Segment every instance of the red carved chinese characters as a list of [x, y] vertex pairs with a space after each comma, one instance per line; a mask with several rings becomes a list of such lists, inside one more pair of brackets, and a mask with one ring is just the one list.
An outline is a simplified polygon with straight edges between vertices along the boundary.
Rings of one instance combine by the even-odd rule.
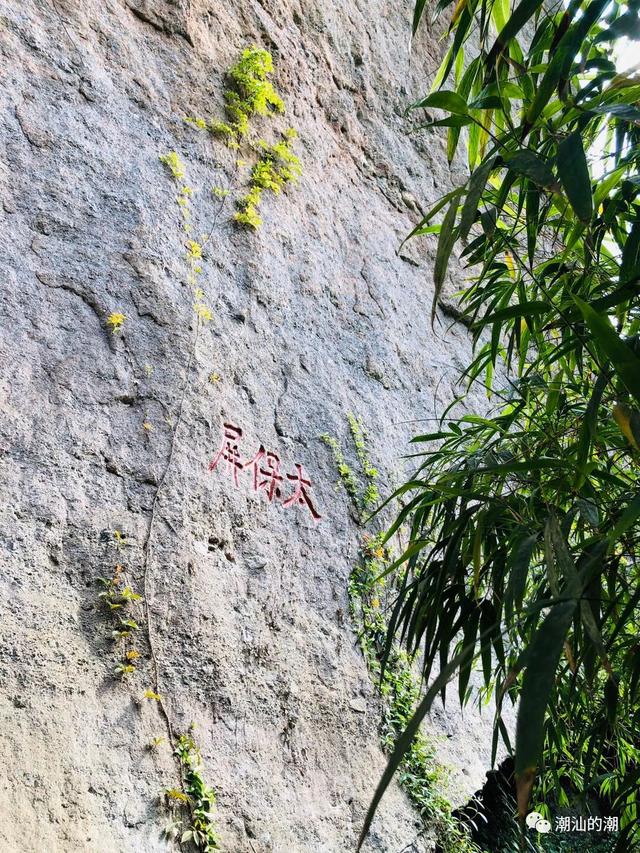
[[258, 491], [260, 474], [260, 464], [266, 453], [264, 446], [262, 444], [253, 458], [245, 462], [242, 466], [244, 470], [251, 468], [253, 473], [252, 477], [253, 481], [253, 490], [254, 492]]
[[283, 476], [279, 473], [280, 465], [280, 460], [277, 454], [267, 451], [265, 467], [260, 469], [260, 474], [264, 476], [264, 479], [260, 480], [258, 484], [258, 488], [262, 488], [266, 491], [269, 502], [273, 500], [274, 494], [276, 498], [281, 498], [281, 490], [279, 484], [284, 480]]
[[286, 509], [295, 506], [305, 506], [316, 523], [321, 517], [315, 508], [309, 494], [312, 485], [301, 464], [295, 463], [295, 473], [287, 473], [286, 478], [290, 482], [293, 490], [288, 496], [284, 496], [282, 485], [286, 479], [280, 470], [281, 462], [277, 453], [266, 450], [262, 444], [253, 457], [243, 462], [240, 455], [239, 445], [243, 429], [225, 421], [223, 438], [220, 448], [208, 467], [210, 471], [214, 471], [222, 459], [226, 464], [226, 471], [233, 479], [235, 486], [239, 485], [238, 475], [246, 470], [250, 472], [253, 492], [264, 491], [269, 502], [275, 499]]
[[221, 446], [217, 454], [209, 465], [209, 470], [212, 471], [216, 468], [221, 459], [226, 462], [227, 472], [231, 472], [235, 486], [238, 487], [238, 473], [243, 467], [240, 457], [238, 443], [242, 435], [242, 429], [232, 424], [224, 422], [224, 434]]
[[306, 487], [311, 487], [311, 482], [304, 477], [304, 473], [302, 465], [295, 463], [296, 474], [287, 474], [287, 478], [295, 482], [295, 490], [292, 496], [283, 501], [283, 507], [287, 508], [296, 504], [302, 505], [306, 505], [315, 521], [319, 520], [321, 517], [315, 509], [310, 499]]

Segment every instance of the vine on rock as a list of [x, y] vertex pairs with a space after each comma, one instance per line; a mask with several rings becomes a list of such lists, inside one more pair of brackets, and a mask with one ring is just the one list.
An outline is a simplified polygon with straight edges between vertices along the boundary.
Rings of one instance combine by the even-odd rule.
[[193, 738], [193, 726], [188, 733], [180, 735], [176, 743], [174, 753], [180, 763], [183, 783], [181, 789], [171, 789], [166, 792], [166, 799], [174, 820], [165, 828], [165, 833], [170, 839], [179, 841], [180, 845], [190, 843], [205, 853], [220, 850], [219, 840], [214, 823], [215, 818], [214, 811], [216, 799], [214, 790], [207, 786], [200, 772], [201, 757], [200, 751]]
[[[385, 753], [392, 754], [397, 741], [414, 713], [419, 696], [419, 683], [414, 674], [411, 661], [405, 652], [395, 647], [390, 651], [384, 670], [382, 664], [387, 626], [383, 599], [387, 590], [387, 571], [394, 559], [382, 533], [370, 534], [362, 532], [360, 546], [360, 556], [350, 575], [348, 585], [349, 610], [370, 675], [383, 700], [383, 711], [380, 726], [380, 743]], [[480, 853], [465, 831], [452, 816], [452, 807], [443, 792], [446, 770], [436, 759], [434, 746], [423, 732], [417, 732], [400, 768], [399, 783], [422, 818], [425, 830], [433, 827], [441, 853]], [[361, 419], [348, 412], [347, 418], [360, 473], [356, 474], [348, 464], [339, 442], [332, 436], [325, 434], [320, 437], [331, 450], [340, 478], [353, 506], [358, 526], [363, 527], [379, 501], [377, 482], [378, 474], [370, 459], [367, 434]]]
[[289, 128], [284, 132], [282, 140], [272, 145], [263, 140], [259, 140], [258, 148], [262, 153], [260, 158], [254, 166], [252, 172], [249, 192], [238, 200], [239, 209], [234, 216], [234, 220], [239, 223], [257, 229], [263, 223], [258, 211], [264, 189], [278, 195], [287, 183], [294, 181], [300, 176], [302, 169], [299, 159], [292, 150], [291, 146], [293, 141], [297, 136], [297, 132], [293, 128]]
[[[237, 224], [256, 229], [263, 223], [258, 210], [264, 190], [279, 194], [287, 183], [296, 181], [302, 173], [301, 162], [291, 147], [298, 134], [293, 128], [287, 128], [276, 143], [270, 143], [261, 138], [255, 139], [250, 135], [250, 119], [255, 116], [282, 114], [286, 111], [284, 102], [267, 78], [273, 71], [273, 59], [268, 51], [253, 46], [244, 50], [239, 60], [232, 66], [227, 75], [229, 85], [224, 94], [226, 121], [214, 120], [208, 122], [198, 117], [187, 117], [184, 121], [199, 129], [209, 131], [229, 148], [237, 152], [244, 144], [247, 154], [257, 158], [252, 169], [248, 191], [237, 199], [236, 204], [238, 209], [233, 218]], [[247, 164], [245, 160], [235, 160], [236, 170]], [[213, 194], [228, 193], [225, 189], [214, 187]]]
[[[194, 191], [185, 183], [186, 168], [176, 151], [160, 157], [160, 161], [167, 167], [178, 187], [176, 202], [181, 214], [182, 231], [186, 237], [184, 260], [187, 270], [187, 280], [192, 292], [196, 323], [188, 355], [185, 373], [180, 393], [176, 420], [173, 424], [169, 453], [153, 499], [147, 534], [143, 548], [144, 598], [148, 639], [153, 663], [153, 689], [146, 691], [145, 698], [155, 700], [166, 725], [168, 740], [180, 773], [180, 787], [167, 789], [164, 798], [170, 809], [172, 820], [164, 834], [182, 845], [191, 845], [205, 853], [219, 849], [214, 817], [215, 794], [204, 782], [200, 773], [200, 752], [193, 738], [193, 725], [188, 734], [176, 735], [168, 707], [160, 687], [160, 669], [153, 628], [152, 599], [150, 590], [151, 546], [159, 499], [172, 464], [178, 431], [183, 421], [185, 401], [202, 325], [213, 319], [213, 313], [198, 282], [203, 270], [203, 246], [211, 237], [219, 213], [224, 203], [223, 195], [208, 238], [202, 244], [187, 236], [192, 232], [190, 201]], [[151, 746], [158, 746], [163, 739], [155, 738]]]
[[115, 546], [118, 552], [118, 560], [115, 565], [111, 577], [100, 577], [97, 582], [103, 587], [98, 597], [105, 607], [112, 626], [111, 637], [114, 643], [118, 662], [113, 672], [122, 679], [134, 674], [136, 670], [136, 661], [141, 655], [135, 645], [134, 638], [139, 629], [139, 625], [135, 618], [135, 607], [142, 597], [134, 591], [127, 578], [127, 574], [121, 554], [126, 544], [126, 537], [120, 530], [114, 530], [113, 535]]

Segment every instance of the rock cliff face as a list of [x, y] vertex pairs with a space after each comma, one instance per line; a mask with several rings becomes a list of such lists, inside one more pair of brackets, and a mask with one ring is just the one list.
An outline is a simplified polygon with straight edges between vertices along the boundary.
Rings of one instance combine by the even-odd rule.
[[[167, 850], [159, 793], [176, 784], [176, 768], [166, 744], [145, 748], [166, 729], [158, 702], [141, 698], [156, 682], [145, 627], [152, 629], [161, 695], [177, 732], [195, 723], [205, 776], [216, 790], [222, 848], [233, 853], [344, 853], [353, 849], [368, 801], [386, 761], [378, 745], [379, 707], [348, 616], [347, 578], [357, 556], [358, 534], [322, 432], [346, 442], [348, 410], [364, 419], [384, 492], [397, 482], [416, 420], [435, 416], [452, 397], [452, 380], [469, 347], [464, 327], [429, 329], [432, 247], [396, 249], [427, 203], [446, 187], [450, 177], [438, 137], [408, 138], [402, 111], [428, 85], [441, 52], [439, 34], [424, 28], [409, 62], [410, 0], [228, 0], [0, 0], [2, 273], [0, 485], [2, 615], [0, 653], [2, 771], [0, 845], [2, 851], [116, 853]], [[251, 43], [273, 52], [275, 85], [287, 103], [287, 122], [298, 130], [303, 177], [283, 195], [264, 197], [262, 229], [251, 233], [232, 223], [234, 189], [222, 214], [211, 186], [228, 186], [239, 156], [183, 121], [184, 115], [223, 116], [224, 72]], [[322, 518], [316, 525], [306, 502], [286, 507], [241, 472], [237, 488], [226, 463], [207, 471], [222, 441], [224, 421], [243, 429], [238, 452], [247, 460], [262, 446], [278, 455], [285, 475], [302, 465], [310, 498]], [[144, 601], [132, 605], [141, 626], [136, 672], [123, 682], [114, 677], [113, 623], [98, 600], [98, 577], [111, 577], [118, 563]], [[431, 724], [456, 747], [446, 752], [460, 796], [482, 783], [486, 724], [446, 709]], [[198, 283], [214, 319], [196, 320], [174, 183], [158, 156], [176, 150], [187, 168], [194, 236], [208, 235]], [[381, 851], [420, 850], [418, 817], [398, 787], [387, 794], [366, 849]], [[119, 332], [106, 323], [111, 314], [125, 315]], [[262, 119], [257, 126], [272, 138], [276, 124]], [[236, 181], [246, 183], [249, 169], [241, 167]], [[283, 499], [295, 492], [285, 477]]]

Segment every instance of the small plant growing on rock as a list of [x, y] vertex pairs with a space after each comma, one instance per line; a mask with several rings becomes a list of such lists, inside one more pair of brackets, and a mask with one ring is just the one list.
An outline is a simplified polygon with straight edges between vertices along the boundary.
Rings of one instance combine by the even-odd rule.
[[278, 95], [267, 77], [273, 72], [273, 59], [268, 51], [253, 46], [244, 50], [240, 58], [227, 74], [231, 85], [224, 93], [227, 122], [219, 121], [211, 123], [211, 131], [231, 147], [237, 148], [241, 139], [246, 136], [249, 128], [249, 118], [255, 114], [266, 115], [271, 111], [283, 113], [285, 108], [282, 98]]
[[143, 695], [143, 698], [156, 701], [161, 701], [161, 696], [157, 693], [151, 689], [147, 689]]
[[361, 498], [362, 511], [373, 509], [378, 502], [380, 497], [376, 482], [378, 475], [377, 469], [372, 465], [367, 448], [367, 432], [361, 419], [349, 412], [347, 417], [355, 448], [357, 457], [360, 463], [366, 482], [366, 486]]
[[184, 179], [185, 175], [185, 169], [184, 165], [176, 151], [171, 151], [165, 155], [161, 155], [159, 158], [162, 163], [167, 166], [175, 180], [180, 181]]
[[140, 652], [133, 646], [133, 639], [139, 628], [137, 621], [131, 615], [132, 606], [142, 598], [126, 583], [124, 567], [119, 563], [114, 568], [113, 576], [109, 578], [99, 577], [98, 581], [103, 588], [98, 597], [107, 609], [113, 625], [111, 636], [115, 644], [119, 661], [114, 670], [115, 674], [122, 678], [132, 675], [136, 670], [136, 661], [140, 656]]
[[[189, 238], [184, 241], [186, 252], [187, 280], [194, 293], [194, 310], [200, 321], [207, 322], [213, 318], [213, 313], [206, 302], [204, 291], [197, 285], [198, 277], [202, 274], [203, 252], [203, 245], [194, 239]], [[193, 194], [192, 188], [184, 182], [186, 175], [186, 167], [176, 152], [173, 151], [159, 157], [160, 161], [167, 167], [178, 186], [176, 201], [181, 213], [183, 230], [186, 236], [191, 233], [191, 215], [190, 204]]]
[[364, 489], [360, 492], [356, 476], [346, 461], [343, 451], [336, 439], [327, 434], [320, 436], [321, 440], [330, 448], [340, 476], [340, 480], [350, 498], [356, 511], [359, 523], [364, 523], [367, 512], [371, 511], [379, 501], [379, 493], [376, 483], [378, 472], [371, 462], [367, 446], [367, 433], [362, 420], [349, 411], [346, 416], [348, 422], [356, 453], [365, 481]]
[[111, 577], [100, 577], [96, 579], [102, 588], [98, 595], [99, 600], [105, 608], [112, 625], [111, 638], [115, 645], [118, 662], [114, 669], [115, 674], [122, 678], [132, 675], [136, 670], [136, 662], [141, 653], [135, 648], [135, 637], [140, 627], [134, 616], [134, 609], [141, 596], [133, 590], [126, 578], [126, 570], [122, 562], [122, 555], [128, 545], [126, 534], [116, 528], [113, 532], [113, 544], [118, 555], [118, 561], [115, 566]]
[[346, 461], [344, 454], [338, 440], [328, 434], [324, 434], [319, 437], [332, 451], [333, 458], [337, 468], [340, 480], [336, 487], [338, 490], [342, 484], [355, 506], [357, 506], [358, 498], [358, 484], [351, 468]]
[[239, 209], [234, 215], [234, 220], [238, 223], [252, 228], [256, 230], [262, 225], [262, 219], [258, 212], [258, 207], [260, 203], [262, 192], [261, 188], [253, 185], [248, 193], [241, 198], [238, 202]]
[[165, 791], [165, 798], [168, 806], [174, 816], [174, 820], [165, 828], [165, 835], [183, 845], [192, 844], [198, 850], [207, 853], [220, 850], [219, 839], [215, 829], [214, 812], [216, 799], [214, 790], [207, 786], [200, 772], [201, 756], [192, 734], [193, 726], [188, 733], [179, 736], [175, 746], [174, 753], [178, 760], [182, 771], [183, 781], [183, 790], [169, 789]]
[[119, 551], [123, 550], [127, 544], [127, 535], [121, 531], [116, 528], [113, 532], [113, 536], [116, 548]]
[[124, 323], [126, 319], [126, 317], [123, 313], [119, 312], [111, 312], [107, 318], [106, 323], [107, 327], [114, 333], [119, 333], [122, 329]]
[[[227, 74], [229, 85], [224, 94], [226, 121], [212, 121], [209, 125], [203, 118], [188, 117], [184, 120], [195, 128], [210, 131], [230, 148], [236, 150], [249, 136], [250, 118], [255, 115], [267, 115], [271, 113], [285, 113], [284, 102], [267, 78], [273, 71], [273, 60], [269, 51], [253, 46], [244, 50], [240, 58]], [[264, 140], [249, 140], [249, 144], [259, 157], [252, 170], [249, 189], [237, 202], [237, 210], [233, 218], [238, 224], [256, 230], [263, 224], [258, 210], [264, 190], [278, 194], [287, 183], [298, 178], [301, 173], [301, 167], [299, 159], [292, 149], [292, 143], [298, 133], [290, 127], [278, 142], [270, 144]], [[181, 180], [184, 174], [178, 157], [173, 152], [162, 159], [172, 171], [175, 178]], [[215, 185], [212, 190], [214, 196], [223, 201], [230, 191]], [[236, 172], [248, 164], [242, 159], [235, 159]]]
[[286, 184], [297, 179], [302, 171], [300, 161], [291, 148], [293, 141], [297, 136], [297, 132], [293, 128], [289, 128], [283, 135], [283, 139], [272, 145], [263, 140], [259, 141], [258, 148], [261, 152], [260, 160], [253, 167], [249, 192], [238, 201], [239, 211], [233, 216], [236, 222], [256, 229], [260, 227], [262, 221], [258, 211], [263, 191], [268, 190], [278, 195]]

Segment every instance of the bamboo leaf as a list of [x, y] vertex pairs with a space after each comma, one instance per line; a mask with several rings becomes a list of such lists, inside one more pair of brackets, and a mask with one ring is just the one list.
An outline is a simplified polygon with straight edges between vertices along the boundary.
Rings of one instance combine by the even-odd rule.
[[610, 0], [592, 0], [576, 23], [572, 25], [562, 37], [555, 48], [550, 61], [537, 88], [534, 100], [526, 114], [526, 127], [531, 127], [548, 103], [554, 90], [559, 83], [568, 78], [574, 59], [584, 42], [586, 36], [590, 29], [603, 13]]
[[600, 105], [593, 107], [589, 107], [590, 111], [601, 114], [609, 114], [619, 119], [636, 123], [640, 120], [640, 109], [629, 105], [616, 103], [609, 103]]
[[497, 60], [509, 43], [520, 31], [537, 11], [543, 7], [543, 0], [523, 0], [513, 11], [509, 17], [505, 25], [500, 31], [487, 57], [486, 61], [487, 71], [493, 70]]
[[593, 214], [593, 201], [589, 171], [580, 133], [573, 132], [558, 144], [557, 161], [558, 175], [571, 205], [579, 219], [583, 222], [589, 222]]
[[529, 149], [522, 149], [512, 154], [505, 156], [505, 161], [509, 169], [528, 178], [536, 184], [543, 187], [550, 187], [555, 181], [553, 173], [548, 163], [542, 158]]
[[478, 630], [480, 615], [480, 607], [475, 605], [472, 611], [465, 621], [463, 631], [463, 648], [471, 648], [470, 654], [460, 666], [458, 688], [460, 705], [464, 704], [468, 685], [472, 669], [473, 659], [473, 652], [475, 648], [476, 636]]
[[514, 605], [517, 611], [521, 609], [525, 593], [527, 576], [532, 557], [537, 541], [537, 534], [531, 534], [518, 540], [515, 546], [510, 553], [507, 564], [508, 585], [505, 595], [505, 608], [509, 618], [512, 614]]
[[598, 378], [595, 384], [594, 389], [588, 404], [580, 431], [576, 454], [579, 473], [578, 475], [583, 481], [585, 476], [585, 469], [589, 456], [591, 446], [596, 434], [597, 424], [597, 415], [605, 389], [610, 377], [607, 372], [603, 372]]
[[[561, 572], [565, 583], [562, 593], [572, 598], [577, 598], [581, 595], [582, 591], [575, 565], [556, 515], [552, 512], [549, 516], [545, 529], [545, 537], [551, 544], [557, 562], [557, 566]], [[556, 575], [555, 587], [551, 585], [553, 594], [556, 598], [560, 597], [559, 576]]]
[[[640, 268], [640, 220], [637, 220], [633, 225], [625, 241], [622, 254], [619, 277], [620, 284], [632, 279], [638, 277]], [[640, 119], [640, 110], [639, 112], [639, 121]]]
[[592, 307], [578, 297], [572, 296], [575, 301], [601, 350], [611, 362], [613, 367], [631, 394], [640, 402], [640, 360], [633, 351], [617, 334], [606, 317], [595, 312]]
[[625, 436], [633, 448], [640, 451], [640, 415], [637, 410], [631, 408], [623, 403], [619, 403], [613, 406], [613, 416], [621, 431]]
[[530, 181], [527, 188], [526, 199], [526, 218], [527, 240], [527, 251], [530, 264], [533, 264], [535, 257], [537, 243], [538, 229], [538, 222], [540, 199], [540, 192], [534, 182]]
[[455, 227], [458, 205], [456, 196], [451, 202], [443, 221], [437, 248], [434, 271], [434, 283], [435, 289], [431, 311], [431, 325], [434, 325], [438, 300], [445, 280], [450, 256], [457, 237]]
[[425, 98], [412, 104], [408, 109], [411, 110], [422, 108], [435, 108], [445, 110], [454, 114], [467, 115], [469, 109], [466, 102], [463, 97], [454, 91], [441, 90], [432, 93]]
[[[583, 598], [583, 590], [579, 576], [556, 517], [552, 514], [549, 518], [548, 527], [558, 561], [566, 581], [566, 594], [572, 597], [580, 598], [580, 611], [582, 620], [587, 631], [606, 670], [611, 677], [612, 672], [601, 634], [596, 622], [590, 603]], [[595, 555], [600, 565], [603, 556], [601, 548]], [[593, 565], [591, 568], [593, 577]]]
[[[548, 469], [557, 468], [564, 463], [562, 459], [540, 457], [540, 458], [519, 462], [499, 463], [478, 467], [473, 470], [473, 475], [496, 474], [503, 474], [526, 473]], [[452, 475], [448, 474], [444, 476], [448, 478]]]
[[611, 531], [608, 537], [612, 547], [637, 521], [640, 516], [640, 496], [638, 494], [626, 508], [617, 522]]
[[399, 253], [405, 243], [412, 238], [421, 234], [423, 230], [431, 221], [436, 214], [447, 205], [447, 203], [458, 198], [464, 191], [464, 187], [459, 187], [448, 193], [437, 201], [430, 209], [421, 221], [404, 239], [398, 248], [397, 253]]
[[416, 0], [412, 25], [412, 36], [415, 36], [421, 20], [424, 10], [426, 4], [426, 0]]
[[475, 220], [478, 206], [494, 163], [494, 158], [489, 158], [474, 171], [469, 180], [467, 194], [462, 209], [459, 227], [459, 239], [464, 243]]

